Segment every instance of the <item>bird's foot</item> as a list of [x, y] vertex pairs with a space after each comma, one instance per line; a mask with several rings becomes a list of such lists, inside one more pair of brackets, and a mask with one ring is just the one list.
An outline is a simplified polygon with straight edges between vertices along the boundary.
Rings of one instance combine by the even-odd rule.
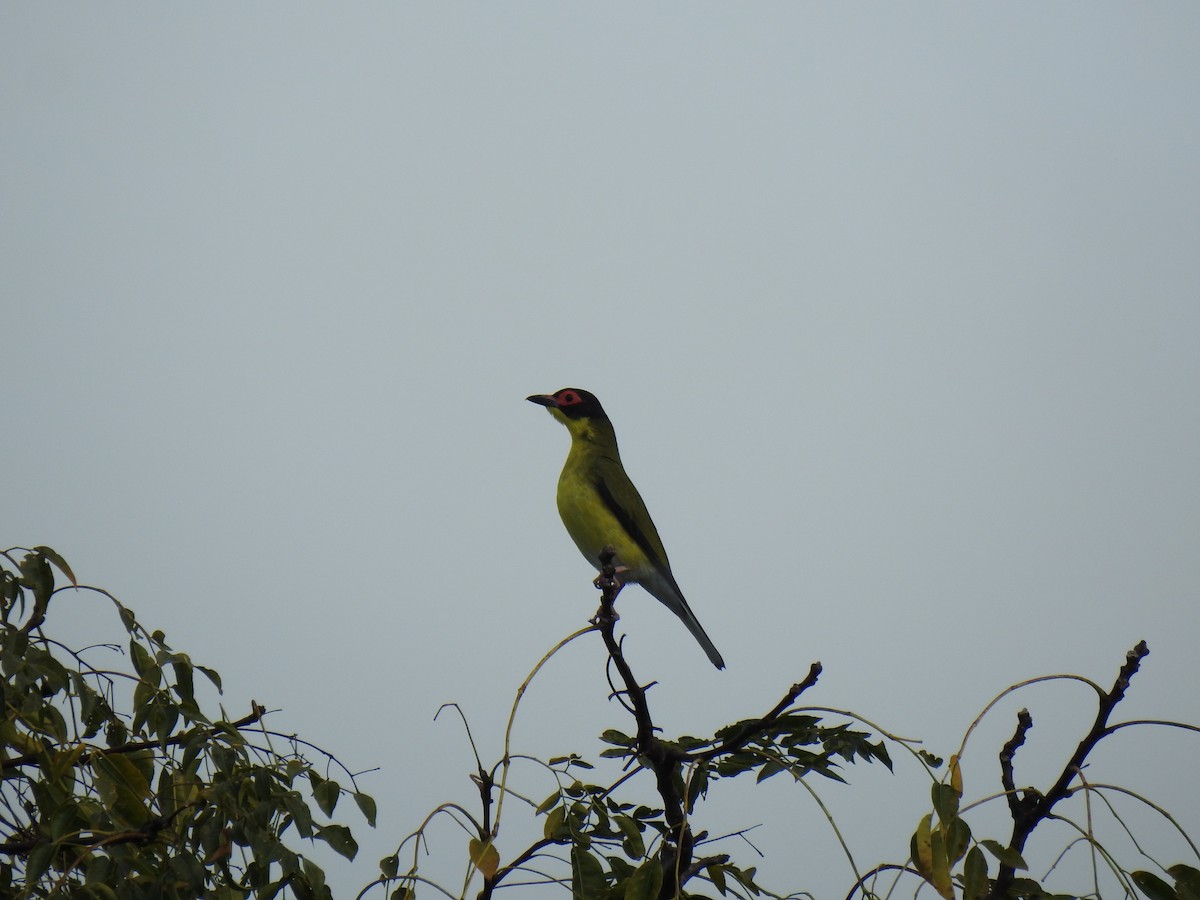
[[629, 568], [624, 566], [617, 566], [613, 568], [611, 576], [602, 571], [593, 581], [593, 585], [598, 589], [604, 589], [606, 586], [607, 579], [611, 577], [612, 583], [619, 592], [624, 583], [620, 579], [621, 575], [629, 571]]

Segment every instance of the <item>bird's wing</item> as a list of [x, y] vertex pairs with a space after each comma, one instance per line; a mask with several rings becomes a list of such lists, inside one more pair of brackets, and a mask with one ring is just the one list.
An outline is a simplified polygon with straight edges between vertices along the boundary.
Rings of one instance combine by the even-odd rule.
[[638, 582], [652, 595], [678, 616], [702, 647], [711, 662], [720, 670], [725, 666], [723, 658], [688, 605], [672, 573], [660, 538], [640, 495], [618, 462], [605, 457], [603, 465], [597, 467], [595, 486], [598, 497], [651, 562], [651, 571], [640, 574]]
[[[668, 559], [663, 545], [643, 500], [619, 462], [606, 456], [595, 469], [595, 489], [601, 501], [650, 560], [655, 569], [665, 574], [672, 581]], [[644, 527], [638, 525], [644, 522]]]

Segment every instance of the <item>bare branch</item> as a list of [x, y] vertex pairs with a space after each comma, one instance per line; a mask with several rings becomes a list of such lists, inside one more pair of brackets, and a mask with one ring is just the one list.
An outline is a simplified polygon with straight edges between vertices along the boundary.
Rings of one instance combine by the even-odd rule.
[[[1012, 768], [1013, 757], [1033, 724], [1026, 709], [1018, 713], [1018, 727], [1012, 739], [1004, 745], [1000, 756], [1002, 780], [1008, 795], [1014, 825], [1008, 848], [1018, 854], [1023, 851], [1026, 841], [1040, 823], [1050, 817], [1054, 806], [1071, 793], [1071, 784], [1079, 776], [1088, 756], [1101, 739], [1111, 733], [1108, 723], [1110, 715], [1123, 698], [1142, 661], [1149, 653], [1146, 642], [1142, 641], [1129, 651], [1111, 690], [1101, 694], [1093, 726], [1080, 742], [1053, 785], [1043, 794], [1031, 789], [1027, 790], [1018, 799]], [[1015, 877], [1015, 869], [1010, 865], [1001, 863], [989, 897], [995, 900], [1006, 897]]]

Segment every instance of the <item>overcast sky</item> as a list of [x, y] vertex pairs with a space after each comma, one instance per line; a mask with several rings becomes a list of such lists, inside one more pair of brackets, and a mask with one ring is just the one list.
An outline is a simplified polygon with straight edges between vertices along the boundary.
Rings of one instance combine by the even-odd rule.
[[[637, 588], [620, 598], [628, 651], [667, 734], [700, 733], [765, 710], [819, 658], [826, 672], [809, 702], [849, 708], [948, 756], [982, 705], [1013, 681], [1074, 671], [1109, 685], [1128, 648], [1144, 637], [1152, 649], [1122, 714], [1200, 721], [1196, 644], [1200, 565], [1200, 5], [1069, 2], [1050, 4], [475, 4], [4, 5], [0, 10], [0, 377], [5, 388], [2, 544], [56, 547], [83, 581], [110, 589], [174, 645], [223, 673], [231, 715], [265, 702], [279, 730], [300, 732], [366, 776], [383, 812], [358, 861], [335, 875], [348, 897], [436, 802], [475, 798], [462, 729], [431, 717], [445, 700], [463, 705], [486, 760], [497, 760], [511, 696], [540, 655], [594, 612], [593, 574], [563, 531], [553, 501], [568, 435], [525, 395], [576, 385], [599, 395], [616, 426], [626, 464], [656, 518], [681, 587], [730, 666], [717, 673], [677, 620]], [[801, 788], [777, 780], [757, 789], [719, 786], [696, 826], [718, 834], [752, 826], [765, 860], [735, 841], [722, 846], [776, 889], [843, 897], [853, 878], [820, 811]], [[629, 722], [607, 699], [600, 640], [592, 637], [569, 648], [527, 695], [514, 749], [542, 756], [597, 753], [596, 734]], [[967, 751], [967, 797], [999, 791], [995, 754], [1024, 704], [1035, 720], [1016, 780], [1046, 787], [1095, 712], [1087, 690], [1057, 684], [1021, 694], [987, 720]], [[819, 785], [863, 866], [907, 856], [909, 834], [927, 807], [927, 782], [897, 750], [898, 775], [850, 770], [851, 786]], [[1144, 791], [1200, 833], [1194, 738], [1161, 731], [1122, 732], [1088, 775]], [[58, 623], [86, 641], [120, 634], [97, 597], [61, 595]], [[459, 863], [466, 841], [447, 827], [432, 855]], [[553, 785], [531, 769], [518, 787], [540, 800]], [[1158, 841], [1164, 864], [1187, 860], [1183, 847]], [[1001, 803], [987, 826], [1006, 839]], [[1067, 839], [1046, 843], [1043, 868]], [[501, 857], [523, 845], [503, 833]]]

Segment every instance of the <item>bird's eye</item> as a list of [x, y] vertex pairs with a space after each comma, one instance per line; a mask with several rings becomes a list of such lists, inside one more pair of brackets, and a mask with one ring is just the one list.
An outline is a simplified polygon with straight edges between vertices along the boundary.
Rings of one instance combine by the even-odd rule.
[[559, 400], [560, 404], [576, 404], [580, 402], [579, 396], [574, 391], [566, 391], [561, 394]]

